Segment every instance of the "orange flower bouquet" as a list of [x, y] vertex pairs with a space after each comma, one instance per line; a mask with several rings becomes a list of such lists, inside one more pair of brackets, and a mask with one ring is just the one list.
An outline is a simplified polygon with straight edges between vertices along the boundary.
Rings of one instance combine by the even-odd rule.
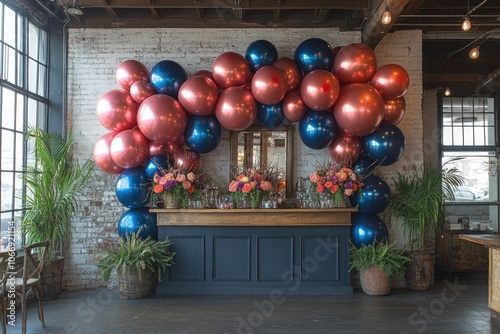
[[247, 198], [250, 198], [250, 203], [252, 208], [258, 208], [261, 200], [272, 191], [276, 191], [279, 182], [278, 173], [274, 168], [248, 168], [247, 170], [238, 174], [235, 179], [230, 182], [228, 189], [231, 194], [233, 200], [238, 208], [242, 207], [241, 202]]
[[200, 178], [201, 174], [197, 174], [191, 171], [185, 171], [180, 169], [170, 168], [167, 170], [160, 169], [160, 171], [155, 174], [152, 181], [151, 196], [153, 203], [166, 202], [168, 196], [171, 196], [174, 202], [179, 201], [181, 208], [186, 208], [189, 196], [196, 196], [201, 185]]

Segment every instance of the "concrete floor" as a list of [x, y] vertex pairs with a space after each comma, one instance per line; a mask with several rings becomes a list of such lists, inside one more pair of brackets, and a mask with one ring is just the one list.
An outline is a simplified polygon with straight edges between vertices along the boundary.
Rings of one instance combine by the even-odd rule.
[[[382, 297], [371, 297], [358, 290], [352, 295], [331, 295], [327, 296], [309, 295], [248, 295], [244, 296], [212, 295], [196, 296], [192, 295], [158, 296], [141, 300], [121, 300], [115, 291], [106, 290], [98, 291], [66, 292], [57, 301], [44, 301], [46, 328], [42, 327], [37, 317], [35, 303], [30, 304], [28, 316], [28, 333], [114, 334], [181, 333], [225, 334], [280, 333], [417, 333], [500, 333], [500, 324], [491, 321], [487, 301], [487, 276], [477, 274], [468, 278], [461, 278], [457, 282], [438, 279], [433, 287], [428, 291], [393, 290], [390, 295]], [[18, 312], [15, 327], [7, 326], [8, 333], [21, 333], [21, 316]]]

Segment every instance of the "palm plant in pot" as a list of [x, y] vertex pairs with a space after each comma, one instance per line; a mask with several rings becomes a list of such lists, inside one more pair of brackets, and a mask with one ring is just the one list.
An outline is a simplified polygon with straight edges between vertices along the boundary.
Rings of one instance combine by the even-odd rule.
[[27, 131], [28, 140], [33, 141], [33, 155], [36, 161], [34, 165], [26, 167], [23, 177], [27, 188], [23, 198], [25, 209], [21, 222], [22, 230], [28, 244], [47, 240], [51, 241], [48, 251], [48, 260], [44, 266], [42, 282], [42, 294], [44, 299], [57, 299], [62, 290], [62, 282], [64, 263], [64, 252], [72, 237], [72, 221], [78, 210], [78, 196], [91, 177], [94, 167], [93, 161], [89, 159], [81, 165], [73, 161], [72, 150], [75, 138], [70, 134], [66, 140], [56, 134], [49, 133], [40, 129], [34, 128]]

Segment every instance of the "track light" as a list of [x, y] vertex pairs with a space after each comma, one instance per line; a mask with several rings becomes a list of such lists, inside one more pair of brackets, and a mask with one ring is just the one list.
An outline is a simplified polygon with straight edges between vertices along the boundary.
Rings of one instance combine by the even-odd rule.
[[475, 46], [471, 49], [469, 53], [469, 57], [472, 59], [476, 59], [478, 58], [480, 53], [479, 50], [480, 46], [478, 45]]
[[444, 92], [445, 97], [446, 96], [450, 96], [451, 94], [451, 90], [447, 87]]
[[468, 16], [466, 16], [463, 21], [461, 27], [463, 31], [469, 31], [471, 28], [471, 22]]
[[386, 25], [390, 24], [392, 20], [392, 16], [390, 12], [387, 9], [383, 14], [381, 19], [381, 23], [384, 25]]

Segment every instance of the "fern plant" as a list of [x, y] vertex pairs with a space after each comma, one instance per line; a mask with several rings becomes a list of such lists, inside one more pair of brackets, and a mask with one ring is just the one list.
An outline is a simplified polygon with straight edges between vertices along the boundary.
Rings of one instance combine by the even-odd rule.
[[355, 269], [360, 270], [365, 270], [371, 267], [376, 267], [384, 271], [387, 276], [395, 275], [396, 276], [401, 276], [405, 271], [405, 264], [411, 260], [407, 257], [402, 255], [402, 251], [396, 251], [394, 248], [394, 244], [382, 243], [377, 243], [375, 240], [374, 243], [369, 245], [363, 244], [359, 249], [353, 244], [350, 249], [351, 257], [350, 270]]

